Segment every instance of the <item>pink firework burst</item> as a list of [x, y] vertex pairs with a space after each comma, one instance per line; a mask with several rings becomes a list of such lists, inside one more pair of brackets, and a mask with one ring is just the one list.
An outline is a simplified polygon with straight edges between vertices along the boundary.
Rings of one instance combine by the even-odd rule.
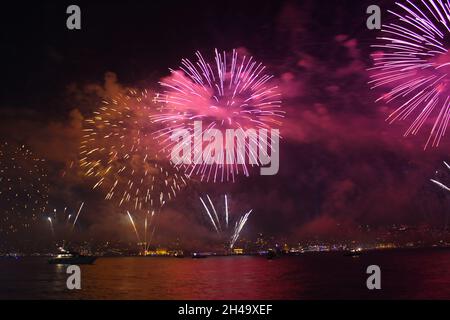
[[374, 55], [374, 73], [371, 77], [373, 88], [380, 87], [387, 89], [387, 93], [383, 94], [377, 101], [383, 100], [389, 103], [394, 101], [399, 104], [387, 119], [391, 123], [400, 120], [410, 120], [411, 122], [404, 136], [415, 135], [425, 126], [429, 128], [429, 134], [425, 147], [430, 146], [437, 147], [445, 134], [450, 118], [450, 54], [448, 49], [450, 44], [450, 8], [449, 1], [433, 0], [425, 0], [414, 2], [409, 0], [404, 3], [396, 3], [400, 9], [399, 13], [388, 11], [395, 16], [396, 21], [382, 26], [383, 36], [378, 38], [380, 43], [373, 46], [382, 51]]
[[[196, 62], [183, 58], [179, 70], [170, 70], [171, 75], [159, 83], [164, 90], [155, 96], [155, 101], [160, 105], [159, 112], [152, 117], [153, 121], [162, 124], [163, 128], [155, 132], [155, 136], [161, 143], [165, 152], [184, 147], [171, 140], [171, 135], [177, 130], [188, 130], [194, 141], [211, 129], [225, 130], [232, 129], [238, 132], [247, 133], [249, 129], [258, 130], [263, 129], [267, 131], [281, 126], [284, 113], [281, 109], [281, 95], [273, 79], [273, 75], [268, 74], [264, 65], [245, 55], [239, 55], [235, 49], [230, 53], [215, 51], [214, 62], [210, 63], [204, 58], [200, 52], [196, 52]], [[202, 152], [197, 152], [191, 164], [176, 164], [184, 167], [187, 176], [197, 176], [203, 181], [222, 182], [234, 180], [236, 175], [241, 174], [249, 177], [250, 171], [245, 162], [238, 164], [221, 163], [207, 164], [203, 160]], [[246, 135], [247, 141], [243, 157], [254, 161], [248, 161], [253, 165], [261, 165], [253, 149], [249, 148], [250, 141], [256, 137]], [[218, 158], [223, 159], [227, 156], [225, 146], [218, 153]], [[202, 149], [206, 146], [202, 143], [194, 145], [194, 150]], [[199, 122], [203, 125], [200, 130], [196, 130], [194, 124]], [[236, 149], [235, 155], [239, 154]]]

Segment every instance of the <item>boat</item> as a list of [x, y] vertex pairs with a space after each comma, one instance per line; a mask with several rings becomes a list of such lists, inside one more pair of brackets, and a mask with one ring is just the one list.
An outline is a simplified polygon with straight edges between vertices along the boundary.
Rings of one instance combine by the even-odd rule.
[[71, 251], [60, 248], [60, 253], [54, 257], [49, 259], [48, 262], [50, 264], [57, 264], [74, 265], [89, 264], [93, 264], [97, 258], [98, 257], [92, 256], [87, 256]]
[[267, 259], [271, 260], [275, 258], [277, 257], [275, 256], [277, 256], [275, 251], [271, 249], [270, 248], [267, 252]]
[[200, 253], [193, 253], [192, 256], [192, 258], [196, 259], [207, 258], [208, 256], [208, 254]]
[[344, 255], [344, 256], [355, 257], [359, 257], [362, 253], [362, 249], [358, 248], [359, 249], [353, 249], [345, 252]]

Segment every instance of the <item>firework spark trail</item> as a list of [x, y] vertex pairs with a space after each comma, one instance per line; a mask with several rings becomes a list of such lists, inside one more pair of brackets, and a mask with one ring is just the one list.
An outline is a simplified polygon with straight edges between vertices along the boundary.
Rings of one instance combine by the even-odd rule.
[[[155, 213], [154, 209], [151, 213], [150, 218], [151, 219], [148, 219], [149, 213], [147, 212], [145, 216], [144, 223], [144, 247], [145, 251], [144, 252], [148, 251], [152, 241], [154, 233], [156, 229], [156, 223], [155, 225], [152, 224]], [[148, 232], [148, 228], [152, 226], [153, 225], [153, 229], [150, 237], [149, 240], [147, 236]]]
[[425, 146], [437, 147], [444, 136], [450, 120], [450, 84], [449, 80], [450, 62], [449, 44], [450, 28], [450, 8], [449, 1], [424, 0], [415, 2], [409, 0], [404, 3], [395, 3], [400, 9], [400, 13], [389, 11], [398, 20], [382, 27], [383, 36], [378, 38], [380, 43], [372, 46], [381, 50], [381, 54], [374, 54], [374, 63], [372, 79], [369, 83], [373, 85], [372, 88], [383, 87], [389, 90], [376, 101], [382, 100], [389, 103], [395, 100], [401, 104], [387, 117], [390, 123], [400, 120], [412, 119], [412, 123], [406, 131], [405, 136], [416, 135], [423, 126], [431, 127]]
[[209, 210], [207, 205], [205, 203], [201, 197], [200, 196], [200, 200], [204, 207], [209, 217], [211, 222], [217, 233], [219, 233], [219, 229], [218, 229], [214, 220]]
[[4, 142], [0, 144], [0, 236], [10, 236], [22, 230], [29, 231], [40, 220], [39, 218], [45, 217], [45, 212], [48, 205], [48, 195], [49, 187], [47, 174], [48, 170], [47, 164], [45, 160], [38, 157], [29, 149], [23, 145], [17, 145], [13, 143]]
[[[76, 216], [73, 223], [72, 227], [72, 231], [74, 230], [75, 226], [81, 211], [84, 205], [84, 203], [83, 201], [79, 208]], [[70, 215], [69, 216], [70, 218]]]
[[443, 189], [447, 191], [450, 191], [450, 188], [445, 185], [442, 183], [436, 180], [432, 179], [429, 180], [434, 183]]
[[[224, 217], [221, 219], [217, 213], [217, 211], [208, 194], [206, 196], [209, 201], [210, 206], [215, 215], [216, 221], [210, 212], [209, 208], [206, 204], [202, 197], [199, 198], [210, 220], [213, 227], [218, 235], [222, 235], [230, 233], [229, 240], [230, 249], [234, 249], [233, 248], [241, 233], [252, 211], [252, 210], [249, 211], [242, 216], [235, 222], [235, 226], [231, 230], [228, 226], [229, 218], [228, 204], [228, 200], [227, 195], [224, 196], [225, 202], [225, 208]], [[225, 228], [220, 227], [224, 218], [225, 222]]]
[[215, 207], [212, 202], [208, 194], [207, 197], [207, 198], [210, 204], [216, 219], [218, 228], [219, 230], [217, 231], [221, 232], [221, 230], [220, 221], [216, 210]]
[[[46, 218], [51, 225], [51, 229], [53, 237], [57, 237], [65, 241], [70, 242], [72, 236], [74, 232], [75, 227], [79, 219], [80, 214], [84, 206], [84, 202], [77, 208], [79, 209], [74, 211], [66, 207], [62, 210], [57, 210], [55, 207], [51, 212]], [[75, 216], [74, 222], [71, 222], [71, 217]], [[76, 212], [76, 215], [71, 213], [68, 212]]]
[[226, 228], [228, 228], [229, 214], [228, 210], [228, 206], [227, 195], [225, 195], [225, 207], [226, 223]]
[[[237, 132], [245, 135], [247, 130], [270, 129], [276, 128], [281, 126], [285, 112], [281, 110], [281, 96], [276, 85], [271, 84], [273, 76], [265, 73], [265, 66], [246, 56], [240, 57], [235, 49], [231, 52], [231, 57], [227, 59], [227, 52], [219, 53], [216, 48], [214, 62], [211, 64], [205, 60], [200, 52], [196, 52], [197, 63], [183, 58], [178, 71], [170, 69], [171, 76], [159, 83], [164, 91], [155, 96], [154, 101], [161, 105], [160, 114], [151, 116], [154, 122], [164, 124], [165, 127], [155, 132], [155, 138], [160, 140], [166, 153], [174, 152], [178, 153], [186, 144], [172, 141], [170, 136], [177, 130], [183, 129], [190, 133], [194, 141], [192, 161], [191, 165], [175, 164], [184, 168], [185, 172], [189, 177], [198, 176], [203, 181], [221, 182], [235, 180], [236, 175], [241, 174], [249, 176], [250, 172], [245, 161], [247, 157], [251, 165], [260, 165], [257, 154], [250, 145], [259, 143], [253, 135], [247, 135], [248, 141], [245, 147], [244, 154], [240, 154], [235, 145], [233, 154], [226, 153], [225, 143], [215, 157], [221, 163], [207, 164], [203, 160], [201, 137], [211, 129], [233, 129]], [[206, 125], [198, 130], [194, 128], [193, 121], [201, 121]], [[267, 150], [262, 152], [267, 154]]]
[[129, 211], [127, 211], [128, 216], [132, 226], [136, 235], [138, 243], [139, 242], [141, 242], [139, 234], [133, 219]]
[[[447, 191], [450, 191], [450, 187], [449, 187], [443, 183], [442, 183], [439, 181], [434, 179], [430, 179], [430, 181], [437, 185], [441, 188]], [[450, 170], [450, 165], [446, 162], [444, 160], [444, 164], [446, 168]]]
[[145, 216], [144, 227], [144, 240], [145, 250], [146, 252], [148, 248], [147, 245], [147, 236], [148, 220], [148, 212]]

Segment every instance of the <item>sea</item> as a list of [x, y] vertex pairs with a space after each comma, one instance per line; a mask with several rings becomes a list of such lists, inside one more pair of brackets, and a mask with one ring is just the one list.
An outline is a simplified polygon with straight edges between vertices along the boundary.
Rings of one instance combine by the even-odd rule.
[[[0, 299], [77, 299], [88, 300], [92, 299], [185, 300], [212, 300], [221, 299], [244, 300], [284, 300], [387, 299], [391, 300], [406, 299], [450, 299], [450, 249], [402, 249], [375, 251], [368, 251], [357, 257], [346, 256], [341, 252], [304, 253], [297, 256], [283, 256], [270, 260], [260, 256], [244, 256], [210, 257], [203, 259], [160, 257], [101, 257], [92, 265], [81, 265], [81, 289], [69, 290], [67, 286], [67, 266], [47, 264], [47, 259], [42, 257], [0, 258]], [[366, 269], [373, 264], [380, 268], [380, 289], [369, 290], [366, 283], [369, 276]]]

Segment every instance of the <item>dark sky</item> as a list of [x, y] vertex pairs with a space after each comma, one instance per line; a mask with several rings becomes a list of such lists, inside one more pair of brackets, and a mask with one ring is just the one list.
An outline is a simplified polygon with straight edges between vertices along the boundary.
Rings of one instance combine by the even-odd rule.
[[287, 117], [282, 132], [280, 173], [272, 178], [255, 176], [231, 185], [209, 185], [196, 183], [168, 207], [161, 217], [160, 238], [179, 237], [195, 243], [208, 238], [208, 230], [199, 211], [198, 195], [207, 192], [217, 197], [226, 192], [231, 194], [237, 210], [254, 208], [245, 233], [250, 236], [260, 232], [295, 239], [305, 237], [354, 237], [360, 224], [384, 226], [396, 223], [443, 225], [448, 210], [446, 197], [428, 181], [442, 165], [448, 150], [448, 143], [443, 143], [439, 149], [423, 150], [424, 137], [402, 138], [406, 124], [388, 125], [385, 121], [390, 106], [374, 102], [378, 94], [369, 89], [367, 68], [371, 66], [370, 51], [378, 32], [365, 28], [367, 5], [377, 3], [382, 7], [384, 23], [389, 18], [385, 11], [393, 6], [391, 1], [179, 1], [76, 1], [82, 12], [82, 31], [68, 31], [65, 26], [65, 8], [73, 2], [57, 1], [41, 1], [25, 5], [19, 2], [2, 4], [0, 55], [2, 78], [0, 109], [1, 139], [26, 144], [38, 155], [50, 161], [51, 207], [75, 206], [86, 200], [88, 209], [80, 221], [84, 231], [101, 238], [108, 238], [119, 230], [128, 237], [133, 237], [128, 225], [112, 213], [111, 204], [105, 204], [101, 195], [90, 192], [90, 187], [74, 172], [62, 178], [72, 160], [76, 162], [82, 119], [90, 116], [96, 106], [92, 95], [113, 86], [134, 87], [155, 89], [160, 78], [168, 74], [168, 68], [177, 66], [182, 57], [193, 58], [194, 51], [211, 52], [215, 47], [224, 50], [244, 48], [259, 60], [264, 62], [280, 82]]
[[[245, 47], [262, 59], [270, 59], [279, 65], [292, 48], [288, 27], [314, 29], [310, 34], [297, 34], [295, 41], [302, 41], [302, 48], [322, 56], [331, 54], [327, 49], [329, 39], [340, 33], [361, 37], [363, 42], [371, 38], [364, 28], [366, 1], [326, 1], [326, 5], [313, 2], [298, 2], [298, 17], [292, 16], [281, 19], [280, 15], [291, 2], [273, 1], [225, 1], [219, 4], [213, 1], [129, 1], [126, 5], [118, 1], [93, 1], [77, 2], [82, 10], [82, 30], [75, 32], [65, 29], [66, 16], [65, 11], [70, 2], [60, 1], [42, 1], [28, 4], [26, 10], [21, 3], [6, 3], [2, 20], [2, 53], [4, 65], [2, 69], [4, 78], [8, 80], [8, 89], [3, 88], [3, 102], [18, 107], [23, 107], [23, 99], [20, 103], [16, 98], [28, 99], [28, 107], [42, 105], [41, 100], [53, 102], [52, 110], [60, 108], [57, 93], [63, 93], [66, 85], [71, 82], [83, 82], [99, 80], [104, 72], [112, 70], [119, 75], [122, 83], [154, 81], [167, 72], [168, 66], [177, 64], [181, 57], [189, 56], [196, 50], [215, 48], [225, 48]], [[280, 30], [280, 19], [285, 20], [284, 30]], [[295, 14], [289, 11], [287, 15]]]

